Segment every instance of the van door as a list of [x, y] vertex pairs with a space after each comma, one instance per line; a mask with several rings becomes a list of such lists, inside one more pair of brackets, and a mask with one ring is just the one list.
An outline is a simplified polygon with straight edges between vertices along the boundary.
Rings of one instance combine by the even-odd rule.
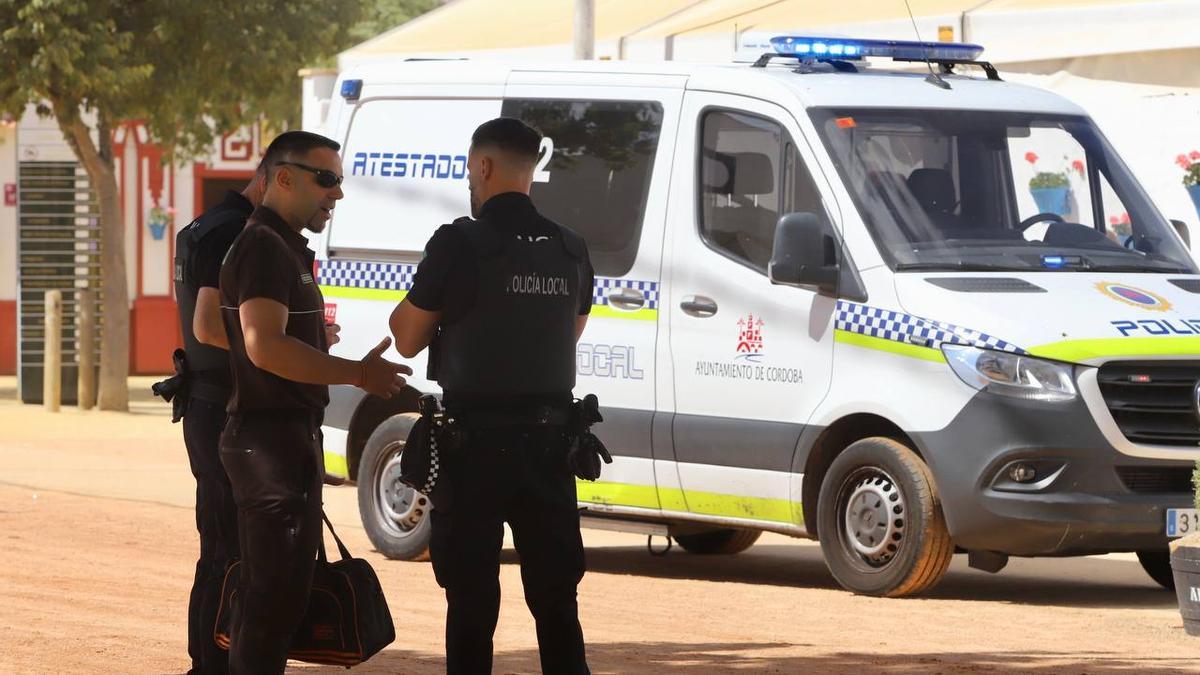
[[799, 476], [789, 472], [801, 429], [830, 388], [836, 300], [801, 288], [771, 285], [766, 273], [779, 215], [808, 210], [829, 224], [828, 210], [807, 167], [814, 164], [793, 117], [783, 108], [760, 100], [706, 92], [688, 92], [685, 97], [669, 218], [673, 243], [665, 266], [670, 288], [663, 305], [668, 313], [674, 380], [673, 449], [686, 508], [692, 513], [724, 519], [744, 519], [801, 525]]
[[651, 439], [657, 403], [655, 384], [662, 240], [672, 153], [683, 81], [672, 88], [657, 80], [646, 87], [610, 74], [516, 72], [507, 86], [502, 115], [517, 117], [536, 127], [545, 137], [531, 196], [542, 213], [581, 234], [587, 242], [595, 276], [591, 319], [577, 347], [577, 397], [595, 392], [601, 403], [604, 422], [594, 429], [615, 457], [598, 482], [579, 482], [578, 499], [590, 508], [659, 511], [654, 458], [659, 454], [670, 456], [669, 442], [657, 448]]

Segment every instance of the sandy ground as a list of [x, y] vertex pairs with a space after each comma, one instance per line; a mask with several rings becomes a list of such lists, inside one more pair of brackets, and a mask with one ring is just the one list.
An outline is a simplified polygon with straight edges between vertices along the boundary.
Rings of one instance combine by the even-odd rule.
[[[581, 613], [594, 673], [1155, 673], [1200, 672], [1200, 639], [1185, 635], [1173, 596], [1157, 588], [1128, 554], [1065, 560], [1015, 560], [999, 576], [976, 572], [956, 558], [946, 579], [929, 597], [899, 600], [858, 597], [838, 589], [825, 568], [816, 544], [767, 535], [750, 551], [734, 557], [697, 557], [676, 551], [662, 558], [648, 556], [643, 536], [585, 530], [590, 571], [580, 588]], [[192, 514], [193, 488], [178, 425], [170, 425], [166, 409], [141, 395], [149, 379], [132, 380], [139, 398], [131, 415], [65, 410], [55, 415], [15, 403], [15, 381], [0, 378], [0, 673], [182, 673], [188, 669], [184, 631], [187, 597], [198, 543]], [[444, 599], [427, 564], [389, 561], [372, 551], [358, 519], [354, 488], [327, 488], [327, 509], [352, 552], [370, 560], [380, 574], [397, 629], [397, 642], [356, 671], [367, 673], [442, 673]], [[496, 643], [496, 673], [539, 672], [533, 626], [524, 605], [514, 555], [508, 550], [502, 572], [504, 599]], [[338, 673], [343, 669], [291, 664], [290, 671]]]

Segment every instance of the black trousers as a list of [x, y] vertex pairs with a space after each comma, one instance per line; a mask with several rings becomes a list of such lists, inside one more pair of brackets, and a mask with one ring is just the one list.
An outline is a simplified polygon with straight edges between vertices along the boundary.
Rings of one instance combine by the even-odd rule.
[[191, 471], [196, 480], [196, 525], [200, 538], [200, 551], [188, 608], [188, 651], [192, 662], [191, 675], [223, 674], [228, 672], [227, 652], [218, 647], [214, 639], [214, 628], [225, 571], [229, 563], [239, 555], [237, 516], [230, 483], [219, 457], [220, 436], [226, 421], [225, 404], [191, 398], [182, 425]]
[[534, 430], [510, 430], [469, 433], [445, 470], [455, 496], [450, 511], [433, 507], [431, 553], [436, 580], [445, 589], [448, 605], [446, 631], [448, 675], [470, 675], [491, 673], [494, 634], [500, 606], [499, 563], [504, 521], [509, 523], [519, 556], [526, 603], [535, 619], [542, 671], [554, 675], [589, 674], [575, 591], [585, 569], [574, 479], [563, 462], [566, 442], [560, 431]]
[[283, 673], [292, 636], [307, 609], [317, 548], [321, 537], [322, 477], [316, 418], [296, 416], [271, 417], [251, 416], [232, 416], [221, 438], [221, 459], [231, 481], [238, 514], [243, 570], [230, 633], [229, 669], [236, 675]]

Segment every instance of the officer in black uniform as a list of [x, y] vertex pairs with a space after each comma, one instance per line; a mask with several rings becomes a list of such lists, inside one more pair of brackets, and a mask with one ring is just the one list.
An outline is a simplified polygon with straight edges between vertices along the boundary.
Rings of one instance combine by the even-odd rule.
[[327, 384], [353, 384], [384, 398], [400, 391], [410, 370], [380, 357], [390, 344], [388, 337], [359, 362], [329, 355], [323, 299], [313, 276], [313, 255], [301, 230], [322, 232], [341, 193], [341, 164], [336, 141], [308, 132], [292, 131], [277, 136], [265, 152], [266, 188], [263, 200], [231, 247], [222, 267], [220, 281], [222, 317], [230, 347], [233, 393], [228, 406], [229, 420], [220, 438], [220, 457], [229, 477], [238, 511], [242, 573], [230, 634], [229, 664], [231, 673], [260, 675], [283, 672], [292, 637], [306, 610], [321, 529], [323, 460], [318, 424], [328, 400]]
[[219, 459], [218, 448], [232, 386], [226, 340], [220, 318], [218, 294], [220, 266], [229, 247], [262, 197], [263, 175], [261, 167], [242, 192], [228, 191], [222, 202], [204, 213], [177, 234], [174, 280], [184, 347], [183, 383], [179, 395], [185, 399], [176, 407], [184, 412], [183, 429], [191, 470], [196, 480], [196, 524], [200, 537], [200, 551], [188, 607], [188, 651], [192, 661], [191, 674], [228, 673], [227, 653], [216, 645], [212, 635], [226, 566], [239, 555], [236, 512], [229, 481]]
[[444, 471], [454, 502], [433, 505], [431, 553], [435, 575], [447, 596], [447, 669], [451, 675], [489, 673], [500, 598], [498, 574], [504, 522], [509, 522], [519, 556], [526, 601], [535, 619], [543, 672], [558, 675], [588, 673], [575, 591], [585, 569], [573, 474], [565, 462], [567, 416], [575, 380], [575, 345], [590, 313], [593, 275], [585, 243], [577, 234], [540, 215], [528, 196], [542, 136], [516, 118], [499, 118], [482, 124], [474, 133], [468, 160], [472, 215], [440, 228], [428, 243], [408, 296], [393, 312], [390, 323], [399, 353], [410, 358], [431, 343], [430, 372], [444, 389], [443, 406], [460, 429], [461, 445], [447, 457]]

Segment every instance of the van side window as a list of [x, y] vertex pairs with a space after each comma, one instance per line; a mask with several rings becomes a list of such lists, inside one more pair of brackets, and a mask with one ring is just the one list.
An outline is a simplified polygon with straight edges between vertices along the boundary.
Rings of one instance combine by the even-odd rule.
[[587, 242], [593, 267], [597, 275], [618, 277], [628, 273], [635, 261], [663, 118], [662, 104], [651, 101], [591, 101], [506, 99], [502, 107], [502, 115], [519, 118], [537, 128], [545, 136], [531, 195], [541, 213], [579, 233]]
[[710, 111], [702, 119], [702, 143], [700, 163], [700, 234], [709, 246], [765, 274], [772, 251], [776, 224], [780, 216], [788, 212], [809, 211], [824, 219], [819, 192], [787, 132], [776, 122], [758, 116], [728, 111]]

